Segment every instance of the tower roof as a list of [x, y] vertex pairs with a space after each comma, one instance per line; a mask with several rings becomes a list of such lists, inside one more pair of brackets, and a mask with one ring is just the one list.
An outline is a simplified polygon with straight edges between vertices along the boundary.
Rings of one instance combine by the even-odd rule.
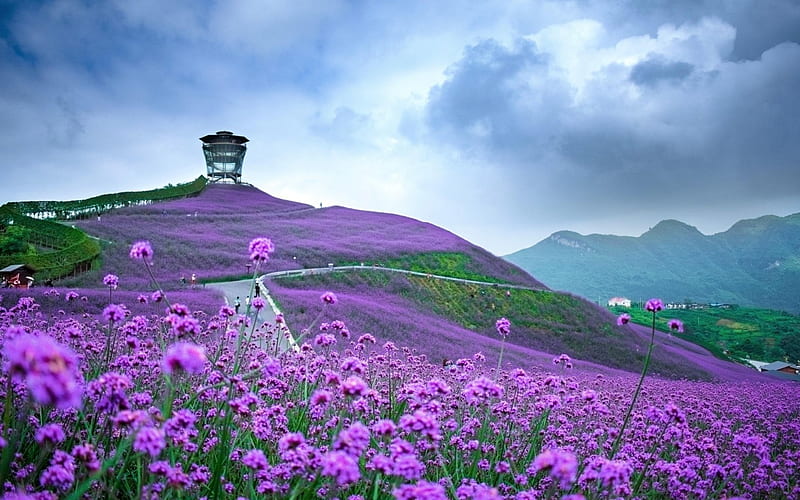
[[207, 144], [222, 143], [244, 144], [250, 140], [243, 136], [235, 135], [229, 131], [219, 131], [215, 134], [210, 134], [200, 138], [201, 141]]

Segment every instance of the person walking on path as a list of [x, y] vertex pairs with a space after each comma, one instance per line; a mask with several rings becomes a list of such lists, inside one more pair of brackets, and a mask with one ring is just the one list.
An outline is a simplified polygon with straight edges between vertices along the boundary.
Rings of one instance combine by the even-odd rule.
[[241, 297], [237, 296], [234, 302], [234, 306], [236, 314], [238, 315], [241, 304], [240, 298]]
[[261, 291], [260, 286], [258, 282], [256, 282], [255, 285], [254, 289], [255, 291], [255, 295], [256, 297], [260, 297]]
[[195, 273], [192, 273], [191, 278], [191, 288], [193, 289], [196, 287], [197, 277]]

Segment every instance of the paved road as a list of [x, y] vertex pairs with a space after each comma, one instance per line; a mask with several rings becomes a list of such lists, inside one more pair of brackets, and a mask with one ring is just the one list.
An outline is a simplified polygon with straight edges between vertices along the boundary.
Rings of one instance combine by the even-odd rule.
[[261, 278], [278, 278], [319, 274], [334, 272], [341, 272], [370, 270], [399, 273], [463, 283], [475, 284], [507, 289], [516, 289], [542, 291], [546, 291], [546, 289], [519, 285], [489, 282], [459, 278], [387, 267], [368, 265], [362, 266], [331, 266], [327, 267], [277, 271], [264, 274]]
[[[224, 293], [226, 304], [233, 306], [237, 297], [241, 300], [241, 305], [239, 310], [241, 314], [247, 314], [246, 302], [245, 298], [249, 296], [251, 292], [252, 279], [215, 283], [210, 283], [206, 284], [207, 287], [217, 289]], [[270, 295], [268, 290], [261, 284], [261, 288], [262, 296], [267, 300], [268, 306], [259, 312], [252, 308], [250, 310], [250, 317], [255, 319], [257, 326], [265, 322], [272, 324], [276, 324], [276, 316], [280, 311]], [[279, 347], [281, 351], [298, 348], [289, 332], [287, 337], [281, 337]], [[287, 330], [289, 326], [284, 326]]]

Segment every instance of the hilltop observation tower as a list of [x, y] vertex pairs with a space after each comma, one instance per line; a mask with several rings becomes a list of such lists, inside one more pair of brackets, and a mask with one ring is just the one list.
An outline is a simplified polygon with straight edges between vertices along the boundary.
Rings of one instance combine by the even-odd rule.
[[245, 137], [236, 135], [229, 131], [219, 131], [214, 134], [210, 134], [200, 138], [203, 143], [202, 147], [206, 162], [208, 179], [210, 183], [224, 182], [241, 183], [242, 167], [245, 154], [247, 148], [245, 144], [250, 141]]

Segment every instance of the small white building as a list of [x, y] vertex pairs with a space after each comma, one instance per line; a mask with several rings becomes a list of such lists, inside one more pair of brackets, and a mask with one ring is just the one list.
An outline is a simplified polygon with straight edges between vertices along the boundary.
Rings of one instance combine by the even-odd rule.
[[627, 307], [631, 307], [631, 300], [627, 298], [621, 297], [614, 297], [608, 300], [608, 307], [618, 306]]

